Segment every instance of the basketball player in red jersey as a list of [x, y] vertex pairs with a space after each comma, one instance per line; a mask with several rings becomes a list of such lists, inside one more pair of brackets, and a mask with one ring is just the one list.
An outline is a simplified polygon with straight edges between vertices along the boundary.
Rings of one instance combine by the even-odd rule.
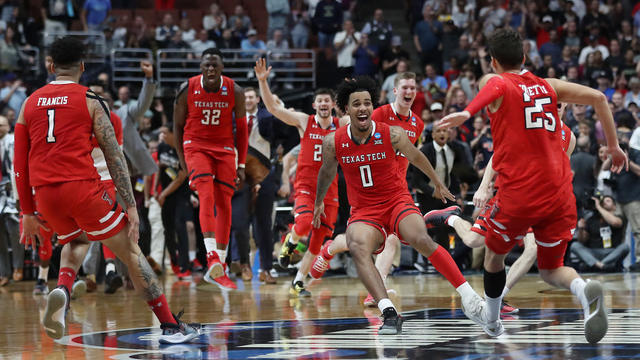
[[441, 120], [441, 125], [447, 127], [458, 126], [483, 107], [488, 106], [494, 142], [493, 168], [499, 175], [496, 185], [499, 189], [487, 222], [484, 284], [487, 303], [485, 316], [489, 322], [483, 327], [488, 334], [498, 337], [504, 330], [499, 317], [501, 297], [505, 283], [504, 259], [518, 237], [524, 236], [530, 226], [533, 230], [538, 247], [538, 266], [541, 276], [547, 283], [568, 289], [580, 300], [585, 316], [585, 337], [589, 343], [598, 342], [607, 332], [608, 324], [602, 285], [597, 281], [585, 282], [573, 268], [563, 266], [563, 258], [577, 222], [577, 214], [572, 187], [572, 174], [568, 158], [561, 150], [561, 126], [558, 122], [557, 102], [564, 102], [591, 105], [602, 123], [612, 164], [611, 171], [618, 172], [624, 167], [628, 167], [628, 159], [618, 144], [614, 122], [605, 95], [599, 91], [583, 86], [555, 79], [542, 79], [521, 68], [525, 58], [519, 33], [510, 29], [499, 29], [492, 34], [488, 42], [492, 66], [497, 73], [487, 75], [481, 79], [479, 93], [464, 111], [451, 114]]
[[[65, 333], [65, 315], [69, 302], [69, 293], [79, 267], [87, 251], [90, 240], [103, 242], [127, 265], [134, 285], [141, 293], [161, 323], [163, 331], [159, 341], [171, 343], [186, 342], [198, 336], [198, 329], [181, 321], [171, 313], [157, 279], [137, 244], [139, 220], [124, 156], [116, 140], [106, 104], [85, 87], [77, 83], [84, 69], [84, 44], [76, 38], [64, 37], [51, 44], [52, 70], [56, 75], [56, 80], [34, 92], [23, 104], [16, 127], [15, 157], [14, 170], [23, 213], [23, 232], [21, 236], [26, 245], [33, 245], [40, 236], [39, 229], [45, 225], [34, 215], [36, 201], [40, 211], [64, 246], [61, 257], [58, 287], [49, 293], [43, 323], [49, 337], [60, 339]], [[90, 139], [93, 134], [102, 150], [113, 181], [127, 208], [126, 213], [104, 187], [94, 166], [91, 156], [92, 147]], [[32, 192], [32, 185], [35, 190], [35, 200]]]
[[221, 73], [224, 67], [222, 54], [219, 49], [211, 48], [203, 52], [200, 66], [203, 74], [191, 78], [181, 86], [176, 97], [174, 111], [174, 133], [176, 137], [177, 151], [182, 168], [188, 170], [189, 185], [198, 192], [200, 203], [199, 217], [207, 253], [208, 269], [203, 279], [223, 289], [237, 289], [235, 283], [229, 279], [225, 262], [231, 224], [231, 201], [236, 185], [245, 179], [244, 167], [248, 148], [248, 131], [245, 108], [245, 101], [243, 89]]
[[376, 86], [374, 81], [366, 76], [351, 80], [344, 80], [338, 88], [337, 105], [350, 116], [350, 125], [339, 128], [335, 133], [329, 134], [323, 140], [323, 163], [318, 175], [318, 182], [314, 210], [314, 228], [320, 226], [324, 205], [323, 200], [336, 174], [338, 163], [343, 170], [351, 209], [351, 213], [346, 232], [347, 243], [361, 280], [377, 302], [385, 320], [378, 334], [396, 334], [401, 332], [402, 321], [393, 304], [388, 298], [383, 282], [370, 256], [381, 251], [388, 233], [395, 233], [431, 261], [436, 269], [450, 281], [462, 297], [463, 310], [469, 318], [480, 324], [486, 322], [480, 318], [486, 305], [466, 281], [448, 252], [434, 242], [428, 235], [420, 212], [415, 205], [404, 180], [404, 175], [396, 158], [396, 152], [403, 154], [415, 166], [425, 173], [436, 184], [434, 193], [437, 198], [455, 200], [453, 196], [438, 177], [428, 160], [409, 140], [403, 128], [372, 121], [373, 103], [371, 98], [376, 98]]
[[301, 297], [307, 297], [312, 294], [304, 288], [304, 281], [310, 269], [311, 263], [320, 250], [325, 239], [332, 236], [339, 206], [337, 176], [332, 179], [325, 202], [325, 215], [322, 220], [319, 228], [312, 230], [313, 210], [313, 203], [315, 199], [318, 172], [322, 163], [322, 141], [326, 135], [334, 132], [341, 125], [339, 119], [332, 116], [331, 111], [335, 104], [333, 91], [326, 89], [319, 89], [315, 92], [313, 106], [316, 112], [312, 115], [285, 109], [282, 103], [271, 93], [267, 80], [272, 67], [267, 68], [265, 59], [258, 59], [254, 68], [257, 77], [262, 98], [268, 111], [286, 124], [297, 127], [300, 134], [300, 151], [296, 173], [295, 186], [295, 222], [291, 230], [286, 237], [278, 260], [283, 267], [288, 266], [294, 250], [299, 240], [311, 232], [308, 250], [301, 261], [300, 266], [290, 288], [290, 295]]
[[[395, 99], [393, 103], [380, 106], [374, 110], [371, 117], [373, 121], [386, 123], [391, 126], [398, 126], [404, 129], [410, 142], [415, 146], [424, 128], [424, 124], [421, 118], [410, 110], [416, 95], [416, 74], [411, 72], [404, 72], [397, 75], [394, 80], [394, 90]], [[320, 255], [315, 258], [312, 267], [311, 275], [315, 278], [321, 277], [328, 267], [329, 262], [335, 254], [348, 250], [345, 237], [341, 236], [332, 241], [328, 241], [323, 247]], [[385, 242], [385, 249], [376, 258], [375, 264], [385, 284], [393, 262], [396, 252], [399, 247], [399, 240], [396, 234], [389, 234]], [[409, 164], [408, 160], [400, 152], [397, 158], [404, 183], [407, 188], [406, 179], [406, 174]], [[376, 304], [371, 294], [364, 299], [364, 306], [375, 306]]]

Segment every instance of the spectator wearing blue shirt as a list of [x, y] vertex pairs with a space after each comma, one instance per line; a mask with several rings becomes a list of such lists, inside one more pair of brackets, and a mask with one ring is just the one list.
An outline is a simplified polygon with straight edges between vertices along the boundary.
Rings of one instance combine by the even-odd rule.
[[250, 29], [247, 33], [247, 39], [242, 40], [241, 45], [241, 49], [250, 51], [252, 52], [247, 52], [242, 54], [242, 56], [247, 57], [252, 57], [256, 59], [265, 55], [267, 49], [265, 43], [261, 40], [258, 39], [257, 35], [257, 31], [254, 29]]
[[90, 30], [101, 31], [102, 24], [108, 16], [111, 9], [111, 4], [110, 0], [86, 0], [84, 4], [83, 9], [81, 13], [81, 18], [84, 30], [86, 31]]
[[15, 83], [21, 84], [21, 80], [17, 79], [16, 75], [12, 73], [7, 73], [2, 80], [4, 81], [4, 87], [0, 91], [0, 99], [5, 100], [8, 107], [18, 113], [23, 103], [27, 99], [26, 90], [22, 85], [15, 86], [14, 87]]
[[545, 55], [551, 55], [553, 65], [557, 66], [561, 63], [562, 59], [562, 45], [559, 40], [557, 30], [553, 29], [549, 31], [549, 41], [540, 46], [539, 52], [543, 59]]
[[428, 63], [440, 62], [441, 58], [439, 48], [443, 27], [442, 23], [437, 20], [435, 13], [430, 5], [428, 3], [424, 5], [423, 14], [423, 20], [417, 23], [414, 30], [414, 44], [420, 56], [421, 62], [423, 66]]
[[353, 51], [353, 56], [355, 60], [354, 70], [353, 75], [362, 75], [375, 76], [378, 70], [378, 65], [377, 67], [378, 60], [377, 53], [378, 49], [376, 46], [369, 44], [369, 39], [367, 34], [361, 33], [358, 45]]
[[427, 64], [425, 67], [425, 78], [422, 80], [421, 85], [424, 91], [429, 91], [434, 99], [445, 98], [448, 87], [447, 81], [445, 77], [437, 74], [436, 66], [433, 64]]

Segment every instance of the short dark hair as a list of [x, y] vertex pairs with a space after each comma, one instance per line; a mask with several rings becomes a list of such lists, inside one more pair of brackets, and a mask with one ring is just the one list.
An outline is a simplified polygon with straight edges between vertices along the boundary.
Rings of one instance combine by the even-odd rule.
[[49, 52], [53, 62], [56, 66], [63, 67], [68, 67], [80, 64], [84, 57], [86, 52], [86, 48], [83, 42], [78, 38], [70, 36], [66, 36], [57, 39], [51, 44]]
[[204, 50], [201, 57], [203, 58], [204, 56], [209, 55], [215, 55], [219, 56], [222, 61], [223, 59], [223, 55], [219, 48], [209, 48], [205, 50]]
[[260, 94], [256, 88], [250, 86], [243, 88], [244, 93], [251, 91], [253, 91], [256, 95], [257, 96], [258, 96], [259, 98]]
[[494, 31], [488, 39], [488, 51], [491, 57], [495, 58], [500, 65], [507, 69], [511, 69], [520, 68], [524, 55], [522, 43], [522, 40], [518, 32], [509, 28], [502, 28]]
[[353, 79], [346, 79], [340, 83], [337, 89], [337, 106], [343, 111], [345, 111], [348, 104], [350, 95], [355, 92], [364, 91], [369, 91], [374, 108], [376, 106], [377, 94], [377, 84], [370, 76], [359, 76]]
[[331, 97], [332, 101], [335, 99], [335, 93], [332, 89], [326, 88], [318, 88], [314, 93], [314, 102], [318, 95], [328, 95]]

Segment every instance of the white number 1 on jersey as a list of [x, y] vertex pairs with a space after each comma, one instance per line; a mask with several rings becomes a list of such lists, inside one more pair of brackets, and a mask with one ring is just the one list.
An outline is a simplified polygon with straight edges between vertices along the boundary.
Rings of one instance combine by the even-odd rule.
[[47, 110], [48, 122], [48, 126], [47, 137], [46, 139], [47, 143], [55, 143], [56, 139], [54, 135], [55, 121], [55, 109], [49, 109]]

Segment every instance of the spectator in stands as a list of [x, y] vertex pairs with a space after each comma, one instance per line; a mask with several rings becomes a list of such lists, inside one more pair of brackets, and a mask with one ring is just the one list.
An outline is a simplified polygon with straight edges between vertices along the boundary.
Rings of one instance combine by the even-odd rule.
[[[198, 38], [190, 43], [191, 48], [195, 51], [196, 56], [200, 56], [203, 51], [209, 48], [216, 47], [216, 43], [208, 38], [208, 33], [206, 29], [201, 29], [198, 34]], [[231, 33], [230, 31], [229, 29], [229, 33]]]
[[426, 4], [423, 10], [423, 20], [417, 23], [414, 30], [414, 44], [418, 52], [423, 66], [429, 63], [440, 62], [441, 58], [439, 49], [440, 43], [440, 39], [443, 29], [442, 23], [438, 21], [435, 13], [430, 5]]
[[611, 98], [612, 107], [612, 111], [616, 124], [620, 124], [620, 118], [623, 116], [632, 116], [630, 111], [625, 107], [624, 102], [624, 98], [621, 92], [615, 91]]
[[3, 77], [4, 87], [0, 91], [0, 99], [6, 100], [7, 107], [5, 111], [9, 109], [13, 110], [15, 114], [19, 111], [23, 103], [27, 97], [26, 92], [26, 88], [21, 85], [17, 87], [14, 87], [16, 82], [22, 84], [22, 81], [16, 77], [16, 75], [12, 73], [8, 73]]
[[[640, 239], [640, 151], [633, 148], [628, 148], [629, 162], [629, 171], [624, 169], [618, 174], [613, 174], [612, 178], [615, 182], [614, 190], [616, 201], [620, 206], [625, 218], [629, 220], [634, 239]], [[637, 259], [640, 255], [640, 246], [636, 240], [635, 254]], [[636, 262], [633, 267], [634, 272], [640, 270], [640, 262]]]
[[179, 28], [176, 24], [175, 26], [173, 17], [170, 13], [166, 13], [163, 17], [162, 24], [156, 28], [155, 33], [155, 39], [158, 43], [158, 46], [162, 48], [166, 48], [166, 45], [179, 29]]
[[587, 134], [584, 127], [590, 127], [585, 122], [581, 123], [582, 130], [577, 137], [576, 142], [576, 150], [570, 157], [571, 168], [574, 174], [573, 183], [574, 194], [578, 202], [579, 208], [583, 206], [585, 201], [593, 195], [593, 190], [595, 187], [595, 180], [594, 173], [596, 158], [590, 151], [592, 146], [592, 140], [590, 134]]
[[559, 38], [557, 30], [551, 29], [549, 32], [549, 40], [541, 45], [539, 43], [539, 52], [543, 59], [545, 55], [551, 55], [554, 67], [556, 66], [561, 62], [562, 58], [562, 45]]
[[227, 19], [225, 14], [220, 9], [219, 5], [215, 2], [210, 5], [209, 9], [209, 13], [203, 17], [202, 24], [204, 30], [208, 31], [214, 28], [218, 28], [223, 29], [227, 28]]
[[505, 23], [507, 12], [502, 6], [502, 0], [488, 0], [486, 6], [480, 9], [479, 16], [479, 20], [482, 24], [483, 33], [487, 36], [492, 33], [495, 29], [500, 27], [504, 25]]
[[266, 46], [263, 41], [258, 39], [257, 32], [255, 29], [250, 29], [247, 33], [247, 39], [242, 40], [241, 45], [241, 49], [249, 52], [244, 52], [242, 56], [256, 59], [265, 55], [266, 53]]
[[114, 30], [113, 37], [118, 43], [123, 44], [122, 48], [126, 42], [128, 32], [128, 28], [130, 25], [130, 19], [128, 15], [124, 14], [115, 18], [111, 17], [111, 25]]
[[332, 48], [335, 34], [338, 32], [343, 22], [343, 13], [340, 4], [333, 0], [321, 0], [317, 4], [313, 18], [313, 25], [318, 32], [318, 45], [322, 48]]
[[283, 30], [279, 29], [275, 29], [273, 33], [271, 39], [267, 42], [266, 46], [267, 50], [270, 54], [271, 58], [277, 61], [289, 57], [289, 44], [284, 35]]
[[75, 12], [73, 0], [42, 0], [42, 5], [40, 9], [41, 15], [44, 22], [44, 31], [48, 33], [54, 32], [64, 34], [68, 28], [72, 20], [75, 16]]
[[395, 95], [393, 90], [395, 87], [395, 80], [398, 74], [409, 71], [409, 66], [406, 60], [402, 59], [397, 62], [394, 73], [386, 77], [382, 85], [378, 101], [379, 105], [385, 104], [387, 103], [392, 104], [395, 100]]
[[622, 212], [618, 208], [614, 200], [611, 196], [605, 196], [601, 198], [592, 197], [595, 208], [595, 212], [588, 213], [586, 217], [580, 218], [578, 222], [578, 241], [574, 241], [571, 246], [571, 253], [575, 255], [579, 258], [586, 270], [622, 271], [622, 261], [629, 252], [629, 245], [624, 241], [626, 225]]
[[[169, 40], [166, 44], [166, 48], [170, 49], [191, 50], [190, 45], [186, 42], [182, 40], [182, 33], [179, 29]], [[192, 59], [195, 57], [191, 51], [187, 53], [183, 53], [163, 54], [165, 57], [169, 57], [185, 59]], [[181, 64], [174, 64], [177, 65], [182, 65], [183, 67], [187, 67], [185, 63]]]
[[579, 65], [585, 65], [588, 55], [596, 51], [600, 51], [604, 60], [609, 56], [609, 52], [607, 48], [603, 45], [599, 44], [597, 36], [590, 35], [588, 39], [589, 39], [588, 45], [583, 48], [580, 53], [578, 60]]
[[289, 0], [266, 0], [266, 7], [268, 15], [268, 32], [267, 36], [271, 38], [275, 30], [278, 29], [284, 32], [286, 37], [288, 33], [288, 28], [287, 23], [290, 12]]
[[128, 30], [127, 35], [127, 39], [126, 43], [128, 44], [134, 42], [131, 37], [134, 37], [139, 43], [145, 35], [147, 30], [147, 24], [142, 16], [139, 15], [134, 18], [134, 22]]
[[235, 17], [231, 23], [231, 28], [234, 35], [236, 37], [240, 39], [244, 39], [248, 36], [248, 32], [250, 28], [245, 27], [245, 23], [241, 17]]
[[0, 71], [3, 73], [11, 72], [18, 73], [22, 73], [25, 66], [30, 62], [32, 63], [35, 60], [24, 55], [15, 39], [15, 29], [13, 25], [8, 25], [4, 33], [4, 37], [0, 39]]
[[624, 100], [625, 107], [628, 107], [631, 102], [633, 102], [636, 104], [640, 104], [640, 78], [636, 77], [632, 77], [629, 81], [629, 90], [626, 94]]
[[469, 41], [469, 36], [465, 34], [461, 34], [458, 40], [458, 46], [450, 54], [458, 59], [458, 64], [464, 65], [468, 62], [470, 57], [469, 53], [471, 49], [471, 45]]
[[452, 2], [452, 15], [451, 17], [456, 27], [460, 29], [467, 29], [470, 23], [473, 19], [473, 14], [475, 10], [474, 2], [465, 0], [456, 0]]
[[[13, 264], [13, 281], [19, 281], [23, 280], [24, 246], [19, 241], [20, 237], [19, 228], [18, 211], [16, 208], [16, 199], [10, 186], [13, 160], [14, 137], [10, 130], [10, 124], [7, 118], [0, 116], [0, 157], [2, 161], [0, 164], [0, 171], [2, 175], [0, 197], [2, 200], [3, 208], [0, 212], [0, 286], [7, 285], [9, 274], [11, 274], [11, 264]], [[9, 245], [11, 248], [11, 261], [9, 261]]]
[[291, 12], [292, 16], [291, 33], [292, 44], [294, 48], [306, 48], [308, 43], [310, 23], [309, 12], [303, 8], [304, 4], [302, 0], [294, 3], [297, 5], [293, 7]]
[[187, 43], [190, 43], [194, 41], [196, 37], [196, 30], [191, 26], [190, 19], [187, 17], [183, 17], [180, 22], [181, 40]]
[[240, 39], [234, 35], [233, 31], [230, 29], [225, 29], [222, 33], [222, 38], [217, 41], [216, 44], [217, 44], [219, 48], [226, 49], [236, 49], [240, 48]]
[[429, 92], [433, 99], [444, 99], [448, 88], [447, 80], [443, 76], [438, 74], [437, 70], [436, 65], [432, 64], [427, 64], [425, 67], [425, 76], [421, 83], [423, 90]]
[[619, 40], [615, 38], [610, 40], [609, 47], [610, 52], [609, 56], [604, 62], [607, 67], [610, 67], [613, 73], [617, 73], [624, 65], [625, 61], [624, 57], [621, 52], [621, 49]]
[[119, 99], [114, 102], [114, 107], [117, 108], [123, 107], [125, 105], [131, 106], [136, 103], [136, 101], [132, 99], [131, 99], [129, 86], [125, 85], [121, 86], [118, 90], [118, 95], [117, 93], [118, 98]]
[[392, 25], [388, 22], [384, 20], [383, 10], [379, 8], [374, 11], [373, 19], [367, 22], [360, 32], [368, 34], [369, 40], [372, 45], [376, 46], [383, 52], [387, 50], [391, 45], [392, 33]]
[[442, 57], [440, 60], [443, 65], [443, 69], [448, 70], [451, 68], [451, 64], [450, 59], [454, 56], [454, 52], [458, 45], [461, 30], [456, 27], [453, 20], [449, 19], [443, 23], [443, 31], [441, 36], [442, 50]]
[[610, 167], [611, 163], [608, 157], [607, 149], [606, 145], [603, 144], [599, 146], [595, 165], [596, 181], [596, 191], [604, 196], [613, 196], [614, 194], [611, 185], [613, 182], [611, 179], [612, 172], [611, 174]]
[[245, 10], [242, 5], [238, 4], [234, 10], [234, 14], [229, 19], [230, 24], [237, 30], [240, 29], [244, 29], [244, 32], [246, 32], [253, 27], [250, 17], [245, 14]]
[[334, 46], [337, 52], [337, 65], [340, 79], [350, 78], [354, 70], [355, 60], [353, 54], [357, 47], [361, 37], [359, 32], [356, 31], [352, 21], [350, 20], [345, 20], [343, 24], [343, 30], [337, 33], [334, 38]]
[[384, 51], [381, 56], [382, 62], [382, 69], [383, 79], [394, 73], [397, 63], [401, 60], [409, 60], [409, 54], [402, 46], [402, 38], [398, 35], [394, 35], [391, 40], [391, 47]]
[[83, 9], [80, 16], [83, 26], [84, 31], [94, 30], [97, 31], [102, 31], [103, 24], [108, 17], [111, 9], [111, 4], [110, 0], [86, 0], [84, 3]]
[[573, 55], [576, 56], [580, 53], [580, 49], [581, 39], [578, 29], [577, 22], [574, 20], [570, 20], [565, 24], [563, 26], [563, 34], [564, 44], [570, 47]]
[[588, 11], [586, 15], [582, 19], [581, 24], [583, 28], [586, 32], [592, 26], [598, 27], [600, 32], [605, 36], [608, 36], [609, 32], [608, 20], [606, 16], [600, 12], [600, 0], [588, 0]]
[[361, 33], [358, 45], [353, 51], [353, 56], [355, 60], [353, 75], [367, 75], [373, 77], [375, 76], [378, 70], [378, 48], [375, 46], [369, 43], [368, 35]]
[[595, 77], [597, 85], [596, 89], [599, 90], [605, 94], [608, 100], [610, 100], [615, 90], [611, 86], [611, 79], [609, 75], [606, 70], [599, 70], [593, 73], [593, 77]]

